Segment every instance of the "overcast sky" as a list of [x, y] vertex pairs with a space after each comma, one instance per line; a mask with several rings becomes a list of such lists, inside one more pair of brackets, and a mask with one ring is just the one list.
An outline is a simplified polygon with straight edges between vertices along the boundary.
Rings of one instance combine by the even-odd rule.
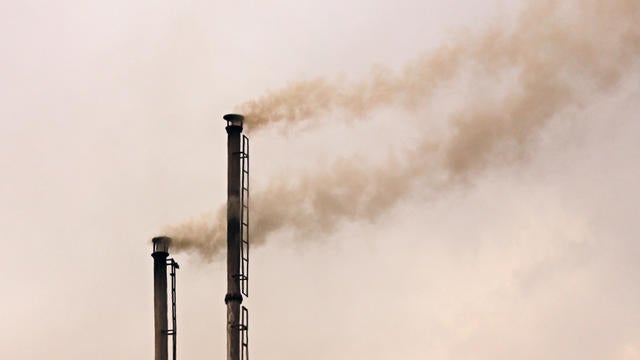
[[[220, 208], [226, 197], [226, 134], [221, 116], [245, 102], [298, 81], [322, 77], [358, 82], [379, 65], [400, 73], [406, 64], [442, 46], [490, 29], [512, 28], [528, 2], [488, 0], [271, 1], [26, 1], [0, 1], [0, 243], [4, 252], [0, 264], [0, 359], [150, 359], [153, 355], [153, 289], [150, 239], [168, 226]], [[640, 31], [636, 25], [626, 33], [634, 46], [618, 80], [595, 90], [584, 84], [584, 94], [535, 131], [515, 160], [492, 162], [492, 166], [445, 190], [419, 186], [373, 218], [337, 219], [334, 231], [303, 235], [285, 228], [273, 233], [251, 253], [250, 352], [253, 359], [551, 359], [640, 359], [640, 232], [638, 215], [640, 172], [640, 67], [637, 60]], [[348, 112], [330, 112], [285, 132], [281, 126], [250, 132], [252, 189], [263, 189], [277, 179], [295, 179], [342, 160], [375, 164], [395, 157], [409, 163], [425, 161], [417, 149], [424, 134], [450, 134], [450, 116], [485, 98], [510, 92], [514, 74], [501, 77], [491, 72], [476, 75], [469, 69], [443, 86], [427, 106], [412, 109], [384, 106], [353, 122]], [[223, 263], [206, 261], [194, 254], [174, 254], [181, 266], [178, 279], [178, 353], [185, 360], [225, 357], [225, 276]], [[639, 13], [634, 1], [614, 0], [629, 13]], [[580, 14], [576, 1], [564, 6]], [[606, 48], [598, 58], [608, 60]]]

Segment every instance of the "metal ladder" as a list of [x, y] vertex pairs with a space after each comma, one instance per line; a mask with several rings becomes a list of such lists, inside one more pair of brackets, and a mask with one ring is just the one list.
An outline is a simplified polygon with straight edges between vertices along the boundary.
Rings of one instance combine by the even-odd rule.
[[[249, 140], [244, 134], [242, 138], [241, 163], [241, 241], [240, 248], [241, 260], [241, 266], [239, 278], [241, 291], [244, 296], [248, 298], [249, 260]], [[248, 349], [248, 309], [244, 306], [242, 306], [241, 320], [238, 328], [241, 333], [241, 360], [249, 360]]]
[[241, 319], [239, 327], [239, 331], [242, 333], [240, 338], [241, 342], [241, 360], [249, 360], [248, 345], [248, 309], [244, 306], [242, 306]]
[[172, 328], [165, 331], [167, 335], [172, 337], [172, 359], [176, 360], [177, 346], [177, 339], [176, 300], [176, 270], [179, 269], [179, 264], [172, 258], [168, 258], [166, 264], [170, 268], [171, 284], [171, 291], [172, 313]]
[[249, 142], [247, 137], [243, 135], [242, 142], [242, 150], [240, 154], [241, 160], [241, 228], [241, 267], [239, 276], [241, 291], [244, 296], [248, 297], [249, 254]]

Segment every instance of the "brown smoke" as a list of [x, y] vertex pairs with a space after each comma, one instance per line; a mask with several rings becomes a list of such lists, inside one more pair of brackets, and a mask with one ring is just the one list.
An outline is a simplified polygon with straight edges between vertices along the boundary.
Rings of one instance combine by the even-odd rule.
[[[562, 118], [562, 114], [585, 103], [593, 94], [602, 93], [614, 87], [627, 72], [634, 71], [640, 49], [640, 2], [636, 0], [589, 0], [562, 2], [543, 0], [526, 7], [513, 30], [493, 29], [458, 40], [412, 62], [399, 75], [384, 69], [377, 69], [370, 78], [354, 84], [318, 79], [295, 83], [241, 106], [250, 128], [254, 130], [277, 123], [292, 123], [315, 120], [332, 111], [343, 111], [362, 119], [369, 113], [383, 106], [401, 106], [408, 110], [424, 105], [438, 89], [471, 68], [473, 75], [496, 76], [512, 70], [517, 76], [516, 85], [498, 100], [469, 104], [449, 119], [450, 136], [437, 140], [424, 141], [406, 161], [392, 159], [375, 167], [347, 160], [338, 161], [329, 169], [303, 175], [293, 183], [278, 179], [265, 189], [252, 195], [252, 240], [254, 244], [264, 242], [269, 234], [282, 229], [291, 229], [302, 238], [333, 231], [342, 221], [373, 220], [417, 188], [434, 191], [465, 182], [488, 167], [525, 158], [531, 142], [539, 131], [552, 120]], [[167, 233], [175, 239], [175, 250], [194, 250], [208, 258], [219, 254], [225, 243], [223, 212], [216, 216], [176, 226]]]

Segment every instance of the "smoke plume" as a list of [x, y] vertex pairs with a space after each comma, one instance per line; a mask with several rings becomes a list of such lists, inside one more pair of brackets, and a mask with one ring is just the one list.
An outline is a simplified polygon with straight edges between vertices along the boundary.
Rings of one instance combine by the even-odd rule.
[[[526, 7], [511, 28], [494, 28], [450, 42], [431, 53], [416, 59], [398, 73], [383, 69], [373, 71], [370, 78], [351, 84], [322, 78], [297, 82], [242, 105], [240, 109], [246, 116], [246, 125], [253, 131], [278, 123], [291, 124], [322, 119], [323, 115], [338, 111], [362, 119], [380, 107], [400, 107], [410, 110], [425, 106], [439, 89], [469, 71], [475, 76], [498, 77], [508, 72], [515, 75], [516, 81], [506, 94], [497, 99], [467, 105], [448, 119], [449, 133], [445, 138], [426, 140], [414, 149], [416, 155], [403, 157], [412, 161], [392, 159], [377, 165], [367, 165], [360, 162], [341, 160], [328, 169], [302, 175], [294, 181], [275, 179], [268, 187], [252, 194], [252, 244], [262, 244], [272, 232], [289, 228], [302, 238], [330, 232], [343, 221], [374, 220], [406, 196], [419, 189], [436, 192], [467, 181], [489, 167], [524, 159], [534, 137], [551, 121], [567, 118], [566, 113], [581, 106], [594, 96], [612, 90], [627, 73], [637, 70], [640, 40], [640, 3], [636, 0], [588, 0], [561, 2], [541, 0]], [[174, 237], [174, 251], [195, 251], [208, 259], [220, 254], [226, 241], [224, 213], [221, 209], [217, 216], [207, 216], [168, 229], [167, 235]]]

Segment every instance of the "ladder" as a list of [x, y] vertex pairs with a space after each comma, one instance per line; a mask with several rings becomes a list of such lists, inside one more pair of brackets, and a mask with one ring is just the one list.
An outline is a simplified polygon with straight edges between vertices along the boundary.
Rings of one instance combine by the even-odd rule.
[[242, 306], [241, 318], [239, 328], [240, 333], [241, 331], [240, 341], [241, 339], [241, 354], [240, 358], [243, 360], [249, 360], [248, 347], [248, 309], [244, 306]]
[[179, 264], [172, 258], [168, 258], [166, 265], [170, 268], [171, 284], [172, 320], [172, 328], [165, 331], [167, 335], [172, 337], [172, 359], [176, 360], [177, 344], [177, 336], [176, 303], [176, 270], [179, 269]]
[[[241, 291], [244, 296], [248, 298], [249, 260], [249, 139], [243, 134], [242, 141], [242, 147], [240, 155], [241, 161], [241, 241], [240, 246], [241, 262], [241, 266], [239, 278]], [[241, 348], [241, 360], [249, 360], [248, 349], [248, 309], [242, 305], [241, 319], [238, 328], [240, 332]]]
[[244, 296], [248, 297], [249, 254], [249, 142], [247, 137], [243, 134], [242, 143], [242, 149], [240, 154], [241, 162], [241, 230], [241, 266], [239, 278], [241, 291]]

